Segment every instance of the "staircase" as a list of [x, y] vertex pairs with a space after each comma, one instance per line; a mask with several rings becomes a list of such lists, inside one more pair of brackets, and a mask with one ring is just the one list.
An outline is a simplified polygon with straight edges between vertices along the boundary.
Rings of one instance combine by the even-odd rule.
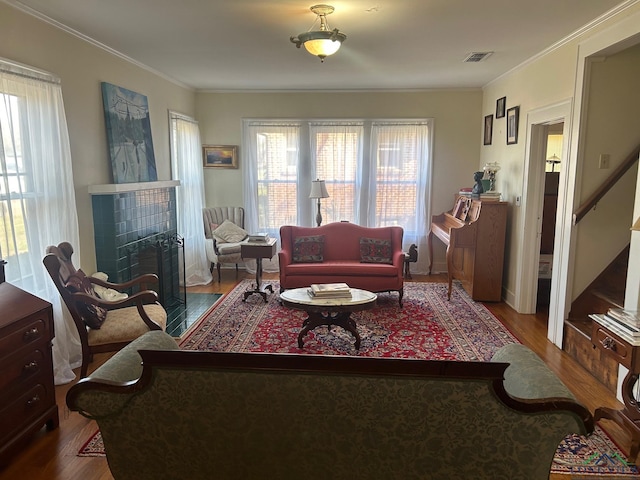
[[587, 315], [594, 313], [605, 313], [609, 308], [616, 307], [623, 308], [630, 248], [628, 245], [614, 260], [573, 303], [568, 318], [565, 322], [565, 329], [563, 349], [579, 362], [595, 377], [608, 387], [614, 394], [617, 390], [618, 370], [618, 363], [594, 347], [590, 340], [592, 327], [592, 321]]

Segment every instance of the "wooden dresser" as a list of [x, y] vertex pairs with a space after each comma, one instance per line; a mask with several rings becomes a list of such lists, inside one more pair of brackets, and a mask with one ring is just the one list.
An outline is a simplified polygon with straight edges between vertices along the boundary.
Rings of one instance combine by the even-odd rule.
[[8, 464], [15, 452], [29, 436], [41, 429], [45, 423], [49, 430], [55, 429], [59, 424], [58, 410], [55, 398], [51, 344], [54, 335], [52, 309], [51, 304], [8, 283], [0, 283], [0, 290], [0, 390], [0, 465]]
[[487, 201], [472, 198], [458, 197], [452, 210], [432, 217], [431, 227], [428, 239], [430, 258], [429, 274], [431, 273], [433, 258], [433, 237], [440, 239], [447, 247], [446, 256], [449, 287], [448, 295], [450, 299], [452, 279], [458, 279], [469, 295], [476, 301], [501, 301], [501, 296], [507, 212], [508, 203], [493, 200]]

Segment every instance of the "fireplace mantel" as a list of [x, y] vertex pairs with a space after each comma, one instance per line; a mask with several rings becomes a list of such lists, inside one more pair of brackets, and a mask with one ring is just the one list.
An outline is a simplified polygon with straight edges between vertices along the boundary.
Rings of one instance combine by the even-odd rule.
[[180, 185], [180, 180], [169, 180], [167, 181], [142, 182], [115, 184], [91, 185], [88, 186], [88, 192], [92, 195], [107, 195], [114, 194], [137, 191], [153, 189], [175, 187]]

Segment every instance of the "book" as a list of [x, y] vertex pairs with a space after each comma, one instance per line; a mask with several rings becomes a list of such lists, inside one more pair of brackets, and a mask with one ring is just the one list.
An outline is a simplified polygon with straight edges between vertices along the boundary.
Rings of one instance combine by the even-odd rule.
[[250, 234], [248, 238], [249, 243], [250, 242], [261, 242], [263, 243], [268, 242], [270, 238], [268, 233], [263, 232], [259, 232], [261, 233]]
[[640, 333], [640, 318], [637, 311], [626, 310], [621, 308], [610, 308], [605, 315], [610, 318], [616, 321], [623, 323], [629, 327], [638, 330]]
[[308, 290], [308, 291], [313, 297], [320, 298], [350, 297], [351, 295], [350, 287], [345, 283], [331, 283], [327, 284], [312, 284]]
[[317, 299], [321, 299], [344, 298], [351, 298], [351, 291], [342, 292], [338, 292], [322, 294], [315, 294], [310, 288], [306, 290], [310, 297]]

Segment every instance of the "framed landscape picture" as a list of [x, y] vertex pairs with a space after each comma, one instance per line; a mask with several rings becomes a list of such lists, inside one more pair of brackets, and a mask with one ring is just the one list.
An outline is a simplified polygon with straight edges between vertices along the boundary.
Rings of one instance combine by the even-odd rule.
[[517, 144], [518, 138], [519, 111], [519, 106], [508, 109], [506, 114], [507, 118], [507, 144]]
[[203, 145], [203, 157], [204, 167], [223, 168], [238, 168], [238, 157], [237, 153], [238, 147], [234, 145]]

